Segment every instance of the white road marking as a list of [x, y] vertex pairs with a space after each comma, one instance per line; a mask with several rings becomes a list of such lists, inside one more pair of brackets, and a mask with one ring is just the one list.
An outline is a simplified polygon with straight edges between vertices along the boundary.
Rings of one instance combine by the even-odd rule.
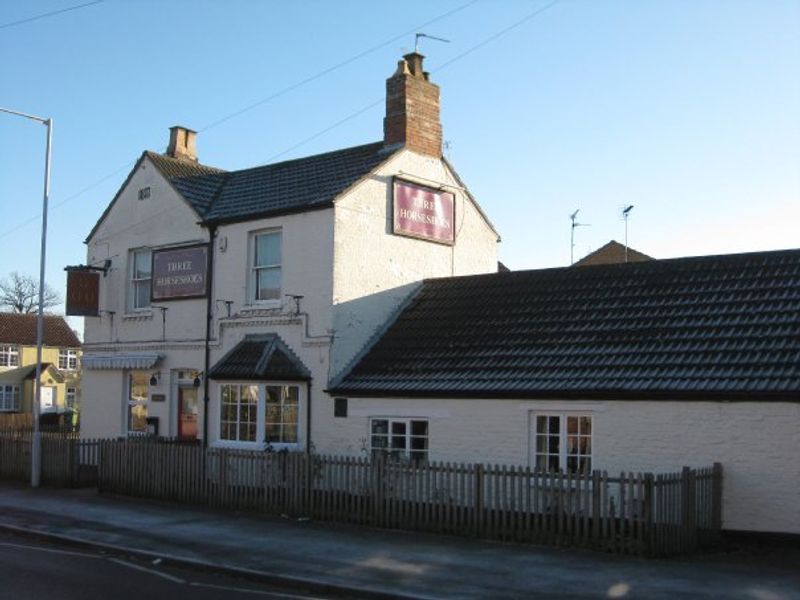
[[178, 584], [185, 584], [186, 582], [184, 579], [155, 570], [122, 560], [114, 558], [110, 558], [107, 560], [126, 567], [155, 575], [163, 578]]
[[104, 557], [92, 554], [84, 553], [73, 551], [69, 551], [50, 548], [33, 546], [3, 542], [0, 542], [0, 546], [30, 550], [65, 555], [75, 556], [87, 558], [104, 558]]
[[265, 591], [246, 588], [219, 585], [196, 582], [190, 582], [189, 585], [191, 586], [211, 588], [221, 590], [230, 591], [260, 595], [269, 595], [275, 597], [279, 597], [297, 600], [322, 600], [321, 598], [310, 596], [282, 593], [271, 591]]

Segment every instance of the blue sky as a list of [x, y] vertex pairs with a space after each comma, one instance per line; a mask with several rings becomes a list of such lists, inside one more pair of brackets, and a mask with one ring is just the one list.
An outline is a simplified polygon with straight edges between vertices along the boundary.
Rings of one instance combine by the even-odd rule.
[[[402, 53], [413, 49], [413, 34], [385, 43], [450, 12], [422, 30], [452, 43], [423, 42], [426, 67], [442, 90], [442, 116], [448, 156], [502, 235], [501, 260], [516, 270], [569, 264], [569, 214], [577, 208], [588, 227], [577, 229], [575, 258], [625, 235], [620, 208], [632, 203], [629, 245], [657, 258], [799, 247], [800, 238], [800, 0], [559, 1], [533, 18], [524, 19], [550, 1], [289, 1], [112, 0], [19, 25], [4, 24], [83, 3], [79, 0], [43, 0], [0, 4], [0, 106], [55, 118], [47, 280], [64, 293], [63, 266], [85, 261], [85, 237], [143, 149], [164, 151], [170, 125], [180, 124], [200, 130], [197, 149], [202, 162], [231, 170], [378, 140], [382, 137], [382, 103], [297, 146], [385, 95], [384, 84]], [[0, 277], [14, 270], [37, 275], [45, 127], [18, 118], [0, 114], [0, 238], [6, 251], [0, 255]], [[367, 55], [227, 121], [208, 127], [226, 116], [383, 43]], [[488, 43], [480, 44], [522, 20], [519, 25]]]

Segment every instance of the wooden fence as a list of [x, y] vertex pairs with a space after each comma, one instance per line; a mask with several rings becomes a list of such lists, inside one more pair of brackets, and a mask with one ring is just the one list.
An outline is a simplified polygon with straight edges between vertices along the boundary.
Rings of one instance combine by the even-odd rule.
[[[99, 453], [99, 440], [80, 439], [77, 434], [65, 433], [41, 433], [41, 483], [47, 485], [73, 487], [84, 485], [95, 485], [97, 478], [97, 468]], [[8, 479], [22, 481], [30, 481], [31, 469], [32, 432], [23, 430], [14, 432], [0, 432], [0, 479]]]
[[11, 430], [17, 430], [32, 429], [33, 425], [33, 417], [31, 413], [0, 413], [0, 431]]
[[700, 469], [685, 468], [679, 473], [661, 475], [624, 473], [614, 476], [598, 471], [583, 475], [536, 472], [527, 467], [445, 463], [420, 464], [296, 453], [258, 453], [140, 440], [104, 440], [99, 442], [98, 487], [103, 492], [212, 506], [225, 509], [246, 510], [354, 524], [522, 542], [583, 547], [644, 556], [664, 556], [691, 552], [718, 539], [721, 523], [721, 465]]

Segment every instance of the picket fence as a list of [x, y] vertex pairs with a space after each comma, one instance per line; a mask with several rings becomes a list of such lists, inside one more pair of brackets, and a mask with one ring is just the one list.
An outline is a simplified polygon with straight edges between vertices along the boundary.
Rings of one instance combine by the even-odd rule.
[[223, 449], [206, 449], [196, 445], [130, 439], [98, 441], [98, 488], [102, 492], [334, 522], [510, 541], [593, 548], [613, 552], [645, 556], [664, 556], [689, 553], [718, 540], [721, 524], [722, 467], [717, 463], [708, 468], [683, 470], [672, 474], [622, 473], [614, 477], [601, 470], [581, 475], [535, 471], [527, 467], [445, 463], [418, 464], [385, 460], [296, 453], [260, 453]]
[[[41, 482], [46, 485], [71, 487], [95, 485], [97, 480], [97, 468], [99, 452], [99, 440], [80, 439], [77, 433], [58, 433], [42, 432], [41, 437]], [[30, 481], [31, 470], [32, 433], [29, 429], [17, 431], [0, 431], [0, 479], [23, 481]]]

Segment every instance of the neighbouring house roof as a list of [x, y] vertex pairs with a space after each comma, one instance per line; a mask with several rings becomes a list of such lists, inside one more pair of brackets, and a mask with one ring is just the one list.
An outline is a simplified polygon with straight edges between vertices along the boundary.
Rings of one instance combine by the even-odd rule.
[[264, 334], [262, 335], [248, 335], [231, 350], [222, 357], [209, 371], [209, 378], [217, 380], [269, 380], [306, 381], [311, 378], [310, 372], [298, 357], [277, 334]]
[[[36, 363], [11, 369], [0, 372], [0, 382], [11, 383], [20, 383], [26, 380], [34, 380], [36, 371]], [[42, 375], [49, 372], [51, 376], [55, 378], [61, 384], [64, 380], [63, 373], [59, 370], [51, 363], [43, 362], [41, 371]]]
[[[37, 314], [11, 313], [0, 313], [0, 343], [7, 344], [14, 344], [24, 346], [37, 346]], [[44, 315], [43, 345], [51, 347], [74, 348], [79, 348], [82, 344], [63, 317], [55, 315]]]
[[428, 280], [394, 322], [345, 375], [331, 385], [331, 394], [358, 396], [490, 398], [659, 399], [800, 399], [800, 250], [685, 258], [634, 263], [512, 272]]
[[582, 266], [631, 262], [641, 262], [655, 259], [629, 247], [627, 250], [627, 262], [626, 255], [625, 246], [614, 240], [611, 241], [577, 261], [573, 266]]

